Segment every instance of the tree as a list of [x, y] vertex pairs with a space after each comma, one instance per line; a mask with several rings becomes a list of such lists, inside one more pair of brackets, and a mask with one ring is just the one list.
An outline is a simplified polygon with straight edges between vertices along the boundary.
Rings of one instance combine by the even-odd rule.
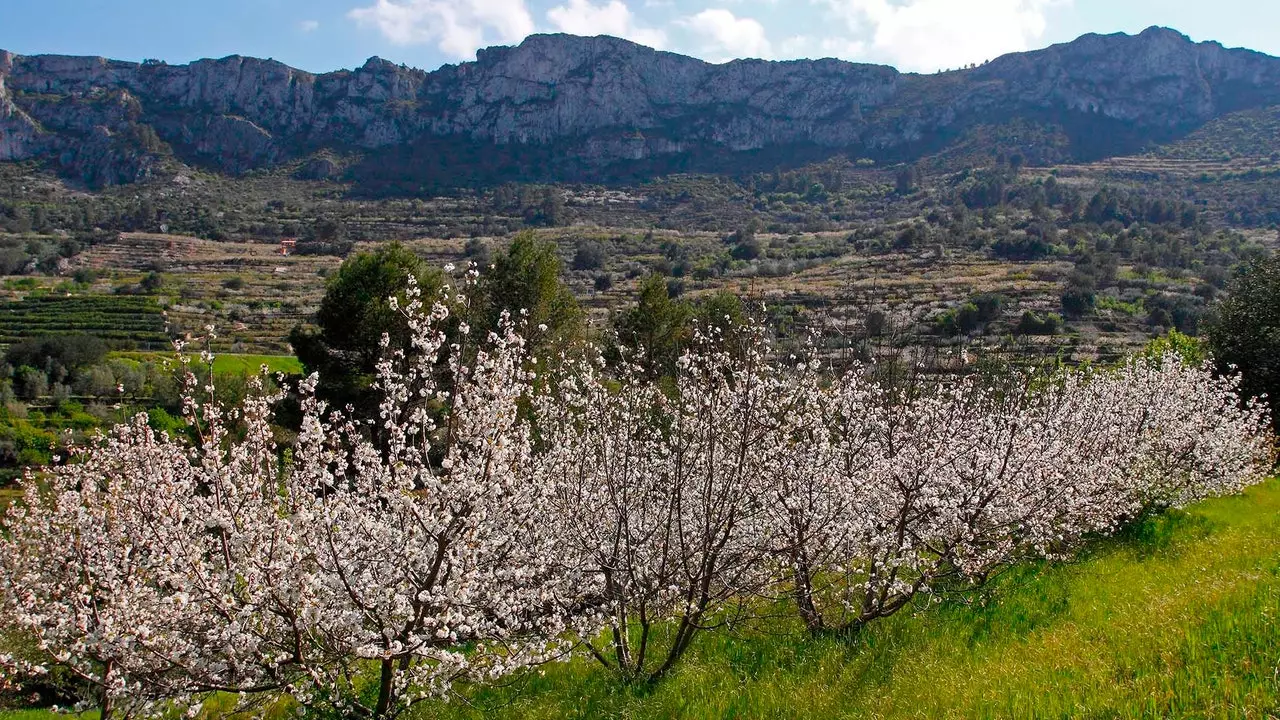
[[311, 228], [310, 239], [318, 243], [333, 244], [341, 242], [346, 236], [346, 228], [344, 224], [341, 220], [333, 218], [324, 218], [318, 222]]
[[45, 371], [30, 367], [23, 366], [16, 369], [14, 379], [14, 387], [17, 397], [30, 402], [34, 402], [48, 393], [49, 389], [48, 376]]
[[464, 247], [464, 252], [466, 256], [470, 261], [483, 268], [487, 267], [491, 261], [491, 252], [488, 243], [479, 238], [471, 238], [466, 243]]
[[746, 261], [754, 260], [760, 256], [762, 249], [758, 240], [753, 236], [743, 240], [734, 246], [731, 251], [731, 255], [734, 259]]
[[1274, 457], [1264, 413], [1259, 407], [1238, 405], [1237, 385], [1175, 355], [1139, 357], [1116, 370], [1096, 373], [1066, 372], [1047, 377], [1011, 375], [995, 383], [975, 377], [935, 389], [889, 389], [871, 382], [857, 370], [834, 383], [802, 382], [787, 395], [806, 399], [787, 411], [781, 436], [791, 440], [782, 464], [768, 474], [773, 497], [765, 502], [774, 528], [773, 551], [790, 576], [783, 585], [809, 630], [855, 629], [901, 610], [918, 595], [976, 588], [1007, 566], [1028, 558], [1064, 555], [1089, 536], [1113, 532], [1134, 516], [1240, 490], [1266, 477]]
[[675, 377], [678, 359], [691, 348], [694, 335], [700, 331], [709, 338], [731, 337], [734, 330], [749, 324], [749, 319], [740, 299], [732, 293], [722, 292], [707, 296], [693, 303], [680, 300], [671, 293], [670, 285], [661, 275], [653, 274], [641, 281], [636, 305], [618, 314], [613, 320], [614, 344], [604, 354], [615, 365], [622, 362], [638, 364], [647, 378], [654, 379]]
[[10, 346], [3, 357], [5, 363], [16, 368], [25, 366], [39, 370], [55, 383], [69, 380], [80, 370], [99, 363], [105, 358], [107, 351], [106, 343], [98, 337], [84, 334], [70, 334], [29, 339]]
[[[223, 407], [208, 398], [193, 374], [187, 373], [186, 418], [200, 434], [195, 446], [154, 432], [141, 415], [97, 444], [77, 450], [79, 461], [28, 479], [25, 500], [10, 511], [0, 543], [0, 620], [5, 628], [33, 634], [44, 657], [28, 663], [0, 657], [14, 671], [38, 672], [59, 665], [96, 687], [103, 718], [147, 708], [161, 699], [196, 705], [208, 693], [238, 693], [248, 703], [266, 693], [286, 692], [304, 708], [326, 708], [348, 717], [393, 718], [460, 681], [484, 682], [562, 654], [565, 631], [592, 634], [591, 625], [577, 625], [569, 598], [581, 597], [583, 582], [558, 559], [560, 518], [549, 515], [551, 490], [532, 458], [532, 435], [521, 406], [533, 392], [529, 358], [516, 321], [507, 318], [468, 356], [449, 342], [450, 308], [412, 286], [402, 294], [414, 352], [387, 346], [376, 371], [385, 444], [374, 447], [355, 421], [327, 412], [310, 379], [301, 387], [303, 414], [300, 433], [287, 456], [272, 429], [272, 405], [281, 397], [258, 388], [238, 408]], [[226, 426], [230, 418], [243, 419], [240, 433]]]
[[1257, 261], [1241, 270], [1230, 282], [1228, 296], [1213, 308], [1208, 318], [1204, 334], [1220, 372], [1229, 373], [1239, 372], [1242, 376], [1242, 390], [1249, 398], [1267, 394], [1276, 428], [1280, 428], [1280, 259], [1272, 258]]
[[525, 338], [535, 353], [545, 358], [553, 357], [558, 350], [565, 349], [582, 335], [582, 313], [572, 292], [565, 284], [562, 277], [562, 263], [555, 243], [538, 239], [532, 232], [517, 234], [505, 251], [495, 256], [491, 270], [482, 274], [471, 322], [484, 329], [496, 328], [503, 313], [523, 313], [529, 324]]
[[74, 461], [27, 476], [23, 501], [10, 507], [0, 539], [0, 631], [29, 634], [35, 657], [0, 656], [4, 678], [61, 668], [91, 686], [103, 716], [190, 711], [207, 695], [239, 696], [241, 706], [285, 692], [305, 710], [381, 720], [397, 717], [456, 683], [486, 682], [564, 654], [573, 643], [628, 682], [653, 682], [669, 674], [701, 634], [751, 616], [767, 595], [790, 598], [810, 631], [855, 631], [928, 595], [971, 592], [1017, 561], [1068, 556], [1087, 538], [1115, 532], [1139, 516], [1244, 489], [1269, 475], [1276, 455], [1265, 407], [1240, 398], [1240, 382], [1197, 363], [1174, 342], [1112, 368], [943, 379], [935, 385], [886, 384], [859, 368], [834, 379], [813, 355], [777, 362], [761, 325], [699, 325], [669, 378], [655, 378], [625, 357], [611, 367], [598, 352], [566, 358], [539, 384], [545, 365], [530, 354], [525, 313], [499, 313], [494, 330], [481, 332], [454, 312], [472, 310], [473, 273], [427, 295], [412, 279], [388, 306], [405, 318], [408, 344], [384, 340], [375, 371], [380, 442], [368, 439], [364, 419], [329, 411], [310, 378], [302, 383], [300, 432], [284, 446], [275, 430], [273, 409], [281, 397], [261, 379], [234, 405], [188, 371], [182, 404], [192, 436], [159, 433], [141, 415], [73, 453]]
[[1078, 319], [1087, 315], [1093, 311], [1096, 301], [1096, 294], [1092, 288], [1074, 284], [1067, 287], [1061, 297], [1061, 303], [1064, 314], [1069, 317]]
[[294, 351], [308, 373], [319, 373], [322, 382], [316, 390], [321, 397], [340, 407], [350, 404], [367, 414], [376, 407], [376, 395], [371, 389], [382, 352], [381, 341], [384, 334], [390, 337], [392, 348], [410, 348], [410, 330], [406, 318], [389, 300], [394, 297], [404, 300], [403, 292], [412, 277], [421, 289], [431, 295], [443, 285], [443, 275], [402, 245], [393, 242], [372, 253], [361, 253], [347, 259], [328, 280], [326, 291], [314, 320], [317, 329], [295, 328], [289, 337]]
[[718, 338], [733, 338], [739, 329], [753, 325], [753, 320], [749, 317], [740, 297], [732, 292], [722, 291], [709, 295], [701, 296], [693, 305], [692, 321], [695, 329], [711, 340]]
[[899, 169], [895, 177], [895, 190], [898, 195], [908, 195], [916, 191], [919, 174], [917, 169], [913, 166], [907, 165]]
[[537, 193], [541, 196], [535, 201], [532, 197], [521, 200], [525, 207], [525, 214], [527, 222], [548, 227], [558, 227], [568, 224], [565, 198], [563, 193], [555, 188], [546, 188]]
[[139, 283], [139, 288], [145, 293], [151, 293], [156, 291], [162, 287], [164, 283], [163, 276], [158, 272], [153, 270], [146, 274]]
[[28, 477], [23, 503], [13, 505], [6, 518], [7, 533], [0, 536], [0, 609], [0, 624], [7, 630], [32, 633], [43, 656], [31, 659], [0, 658], [0, 672], [41, 676], [54, 665], [91, 688], [102, 718], [110, 720], [118, 710], [125, 714], [163, 698], [170, 684], [166, 660], [179, 625], [166, 610], [169, 596], [159, 591], [158, 578], [139, 556], [135, 536], [154, 507], [151, 494], [139, 486], [162, 467], [182, 472], [191, 465], [176, 446], [158, 442], [137, 423], [115, 429], [112, 437], [87, 456], [88, 462], [51, 470], [46, 479], [48, 493]]
[[577, 247], [572, 264], [573, 269], [578, 271], [597, 270], [604, 267], [607, 257], [606, 251], [600, 243], [593, 241], [581, 241]]
[[[626, 364], [612, 377], [599, 371], [604, 362], [583, 361], [559, 383], [560, 397], [545, 397], [537, 412], [545, 441], [547, 478], [556, 484], [556, 515], [576, 520], [565, 524], [562, 557], [598, 582], [591, 599], [609, 619], [608, 633], [578, 637], [593, 658], [628, 682], [653, 682], [665, 676], [688, 650], [697, 634], [727, 622], [771, 576], [760, 531], [763, 517], [757, 497], [772, 454], [781, 450], [769, 433], [776, 415], [773, 403], [783, 398], [765, 361], [765, 349], [753, 329], [738, 328], [734, 338], [713, 338], [680, 360], [671, 390], [664, 390], [637, 366]], [[744, 342], [748, 348], [737, 354], [711, 349], [729, 341]]]
[[[330, 280], [315, 319], [316, 329], [295, 328], [289, 339], [307, 372], [320, 373], [319, 396], [339, 407], [352, 404], [363, 418], [375, 412], [377, 393], [372, 389], [384, 334], [388, 336], [391, 348], [414, 352], [408, 322], [403, 313], [405, 299], [403, 293], [410, 278], [429, 296], [452, 281], [399, 243], [391, 243], [372, 253], [362, 253], [347, 259]], [[493, 268], [480, 273], [481, 281], [467, 296], [467, 308], [455, 307], [450, 335], [471, 351], [475, 346], [458, 333], [465, 323], [480, 337], [498, 328], [504, 313], [525, 313], [527, 339], [533, 349], [548, 358], [570, 345], [581, 334], [581, 314], [574, 297], [561, 278], [561, 265], [554, 243], [539, 241], [531, 234], [522, 234], [493, 259]]]
[[609, 356], [613, 362], [639, 363], [647, 377], [654, 378], [674, 375], [677, 361], [687, 348], [690, 337], [688, 325], [692, 317], [692, 308], [686, 303], [672, 299], [668, 293], [666, 281], [661, 275], [653, 274], [641, 281], [636, 305], [615, 317], [613, 324], [617, 345], [610, 349]]
[[1027, 335], [1055, 335], [1061, 325], [1061, 317], [1055, 314], [1050, 314], [1043, 316], [1029, 310], [1023, 313], [1015, 329], [1018, 334]]

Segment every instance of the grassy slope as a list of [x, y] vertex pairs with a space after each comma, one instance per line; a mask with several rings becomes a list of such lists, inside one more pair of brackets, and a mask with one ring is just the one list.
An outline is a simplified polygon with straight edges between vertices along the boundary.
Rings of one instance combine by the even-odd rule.
[[[1273, 718], [1280, 712], [1280, 481], [1272, 481], [1245, 496], [1214, 501], [1149, 521], [1125, 536], [1105, 543], [1078, 562], [1026, 568], [1003, 579], [984, 604], [945, 604], [880, 622], [855, 640], [806, 640], [781, 632], [706, 635], [675, 674], [652, 690], [620, 688], [585, 660], [551, 667], [519, 690], [492, 690], [450, 705], [418, 707], [416, 718], [821, 718], [1128, 717]], [[12, 720], [45, 720], [46, 714], [31, 712], [0, 716]]]
[[1078, 563], [1029, 568], [1006, 578], [984, 606], [939, 605], [921, 613], [893, 618], [869, 629], [858, 641], [805, 641], [754, 633], [742, 637], [706, 636], [677, 674], [650, 692], [620, 690], [585, 661], [551, 668], [514, 699], [499, 691], [474, 699], [486, 712], [456, 704], [446, 717], [780, 718], [1013, 717], [1276, 717], [1280, 711], [1280, 481], [1273, 481], [1241, 497], [1215, 501], [1150, 521], [1123, 538], [1110, 541]]

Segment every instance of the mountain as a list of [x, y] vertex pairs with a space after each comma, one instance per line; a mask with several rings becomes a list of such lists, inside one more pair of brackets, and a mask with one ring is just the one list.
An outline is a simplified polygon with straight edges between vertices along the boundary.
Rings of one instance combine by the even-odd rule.
[[293, 163], [307, 177], [343, 176], [374, 185], [462, 184], [506, 179], [616, 179], [674, 170], [742, 171], [842, 154], [885, 162], [910, 161], [961, 147], [1018, 152], [1031, 164], [1083, 160], [1130, 152], [1181, 137], [1228, 113], [1280, 104], [1280, 59], [1215, 43], [1196, 43], [1171, 29], [1153, 28], [1138, 35], [1092, 35], [1037, 51], [1004, 56], [980, 67], [931, 75], [903, 74], [893, 68], [831, 60], [773, 62], [744, 59], [717, 65], [607, 37], [533, 35], [518, 46], [481, 50], [476, 61], [425, 72], [373, 58], [357, 69], [314, 75], [277, 62], [236, 56], [175, 66], [158, 62], [132, 63], [90, 57], [22, 56], [0, 50], [0, 161], [42, 161], [95, 186], [144, 180], [167, 157], [232, 173]]

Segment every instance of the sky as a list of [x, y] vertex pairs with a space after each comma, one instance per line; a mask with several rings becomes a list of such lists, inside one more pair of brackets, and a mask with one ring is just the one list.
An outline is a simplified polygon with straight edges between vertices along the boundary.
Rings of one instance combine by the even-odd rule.
[[853, 0], [217, 0], [0, 0], [0, 47], [21, 54], [49, 53], [102, 56], [135, 61], [152, 58], [174, 63], [235, 54], [272, 58], [308, 71], [319, 72], [358, 66], [372, 55], [423, 69], [474, 59], [477, 48], [516, 44], [531, 33], [552, 32], [623, 37], [649, 46], [720, 62], [742, 57], [784, 59], [828, 57], [893, 65], [904, 71], [929, 72], [979, 63], [1000, 55], [1065, 42], [1089, 32], [1136, 32], [1153, 25], [1172, 27], [1198, 40], [1216, 40], [1230, 47], [1247, 47], [1280, 56], [1280, 2], [1273, 0]]

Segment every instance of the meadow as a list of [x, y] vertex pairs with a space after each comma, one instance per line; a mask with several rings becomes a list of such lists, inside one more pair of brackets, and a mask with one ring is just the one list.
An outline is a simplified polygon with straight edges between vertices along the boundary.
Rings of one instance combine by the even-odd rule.
[[[300, 375], [303, 371], [302, 365], [295, 356], [287, 355], [238, 354], [219, 354], [214, 355], [213, 370], [215, 375], [242, 377], [256, 375], [264, 366], [272, 374], [283, 373], [287, 375]], [[156, 363], [171, 362], [175, 360], [175, 356], [172, 352], [168, 353], [116, 352], [110, 356], [140, 362], [151, 362]], [[198, 361], [198, 356], [192, 354], [193, 361]]]

